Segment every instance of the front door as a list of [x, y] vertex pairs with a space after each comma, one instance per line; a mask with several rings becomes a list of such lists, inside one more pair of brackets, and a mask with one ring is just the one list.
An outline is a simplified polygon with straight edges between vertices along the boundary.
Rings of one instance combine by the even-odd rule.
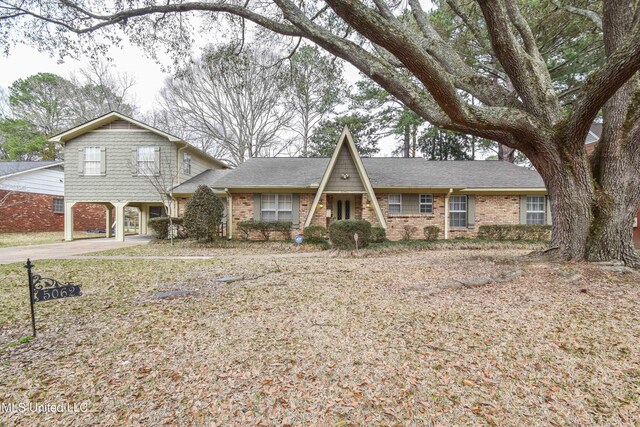
[[336, 194], [333, 198], [333, 217], [337, 220], [349, 220], [355, 218], [354, 210], [355, 206], [355, 196], [351, 195], [340, 195]]

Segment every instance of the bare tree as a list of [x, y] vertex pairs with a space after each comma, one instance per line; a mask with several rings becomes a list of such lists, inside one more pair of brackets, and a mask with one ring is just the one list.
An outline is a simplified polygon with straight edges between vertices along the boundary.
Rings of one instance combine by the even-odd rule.
[[269, 52], [246, 46], [242, 52], [236, 54], [232, 47], [224, 47], [210, 52], [183, 71], [178, 78], [167, 80], [161, 93], [162, 103], [166, 114], [186, 133], [211, 141], [213, 145], [220, 147], [224, 159], [235, 166], [252, 157], [275, 156], [285, 151], [290, 143], [283, 135], [292, 118], [292, 112], [285, 107], [286, 94], [283, 90], [285, 79], [284, 71], [276, 65], [277, 58]]
[[[290, 0], [276, 0], [272, 3], [196, 2], [170, 0], [157, 4], [143, 0], [133, 0], [99, 8], [69, 0], [53, 4], [39, 0], [2, 0], [0, 10], [5, 46], [26, 40], [52, 50], [68, 48], [76, 42], [69, 34], [106, 34], [108, 27], [120, 26], [147, 47], [164, 37], [178, 53], [190, 40], [182, 23], [187, 13], [198, 11], [214, 17], [216, 13], [233, 15], [285, 36], [308, 39], [333, 54], [349, 62], [424, 119], [440, 127], [496, 141], [524, 153], [543, 177], [552, 202], [553, 229], [552, 250], [564, 259], [617, 260], [639, 267], [640, 261], [631, 241], [632, 220], [640, 205], [640, 109], [636, 108], [640, 93], [640, 6], [636, 0], [589, 1], [582, 12], [549, 6], [550, 0], [532, 3], [514, 0], [438, 1], [434, 7], [453, 11], [457, 30], [444, 36], [436, 28], [438, 24], [417, 0], [404, 2], [327, 0], [296, 3]], [[552, 65], [564, 47], [587, 34], [597, 34], [604, 48], [595, 51], [599, 58], [584, 75], [556, 87]], [[566, 34], [567, 22], [580, 21], [592, 27], [550, 44], [543, 44], [530, 19], [542, 24], [552, 19], [560, 23], [556, 33]], [[602, 138], [590, 157], [583, 146], [591, 124], [601, 111], [604, 121]], [[53, 26], [64, 38], [46, 38]], [[458, 46], [454, 38], [463, 33], [470, 37]], [[481, 47], [483, 54], [467, 48], [472, 45]], [[480, 103], [471, 105], [468, 94]], [[566, 61], [581, 61], [580, 55]]]
[[113, 65], [104, 60], [97, 60], [91, 62], [88, 66], [82, 69], [77, 73], [70, 75], [69, 80], [71, 84], [75, 89], [66, 102], [75, 121], [84, 122], [111, 111], [117, 111], [132, 116], [136, 114], [137, 110], [135, 98], [133, 98], [132, 89], [135, 84], [135, 79], [125, 73], [119, 73]]
[[176, 229], [172, 220], [178, 215], [177, 208], [177, 202], [174, 196], [173, 189], [179, 182], [179, 173], [178, 166], [175, 161], [175, 157], [167, 155], [161, 155], [157, 162], [150, 158], [145, 161], [141, 161], [137, 160], [131, 163], [131, 169], [137, 171], [138, 176], [144, 176], [154, 189], [165, 208], [169, 224], [169, 238], [173, 246]]
[[314, 127], [342, 101], [347, 92], [346, 85], [342, 76], [342, 69], [341, 64], [321, 54], [317, 47], [303, 46], [291, 58], [291, 92], [291, 104], [295, 111], [294, 125], [292, 129], [301, 137], [301, 155], [305, 158], [308, 154], [309, 138]]

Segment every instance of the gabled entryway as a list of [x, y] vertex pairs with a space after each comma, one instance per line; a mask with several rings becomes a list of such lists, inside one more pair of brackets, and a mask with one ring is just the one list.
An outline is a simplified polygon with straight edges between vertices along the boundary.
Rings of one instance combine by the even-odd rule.
[[375, 219], [380, 227], [386, 228], [386, 223], [367, 174], [348, 127], [345, 126], [315, 195], [310, 211], [306, 218], [304, 226], [309, 226], [319, 204], [323, 202], [327, 204], [328, 217], [327, 222], [350, 219]]

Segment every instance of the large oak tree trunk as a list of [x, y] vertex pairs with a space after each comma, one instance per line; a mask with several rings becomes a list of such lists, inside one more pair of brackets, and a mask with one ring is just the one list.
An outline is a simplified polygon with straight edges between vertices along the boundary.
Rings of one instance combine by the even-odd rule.
[[594, 261], [619, 260], [630, 266], [640, 267], [640, 260], [633, 245], [633, 223], [640, 206], [640, 136], [637, 107], [634, 106], [634, 98], [638, 96], [639, 78], [629, 80], [608, 102], [603, 110], [604, 120], [602, 136], [591, 156], [595, 193], [595, 197], [587, 258]]
[[587, 251], [587, 245], [592, 217], [591, 209], [593, 198], [593, 194], [586, 157], [579, 159], [568, 157], [566, 152], [556, 154], [542, 158], [534, 157], [534, 164], [543, 178], [548, 191], [551, 203], [552, 223], [552, 242], [551, 246], [562, 259], [569, 260], [581, 260], [585, 258]]

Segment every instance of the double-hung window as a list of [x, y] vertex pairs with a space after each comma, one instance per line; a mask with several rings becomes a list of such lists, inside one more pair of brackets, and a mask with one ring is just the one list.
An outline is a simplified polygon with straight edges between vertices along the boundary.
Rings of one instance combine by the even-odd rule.
[[273, 194], [263, 193], [261, 196], [261, 219], [267, 221], [292, 221], [293, 217], [292, 209], [293, 205], [292, 194]]
[[526, 202], [526, 224], [545, 224], [545, 196], [528, 196]]
[[60, 214], [64, 213], [64, 199], [62, 198], [53, 198], [53, 212], [56, 213]]
[[419, 212], [422, 214], [428, 214], [433, 213], [433, 195], [431, 194], [420, 194], [419, 197]]
[[152, 176], [157, 173], [157, 169], [155, 159], [155, 147], [151, 146], [146, 146], [142, 147], [137, 147], [137, 169], [138, 175], [145, 176]]
[[388, 197], [388, 213], [391, 214], [400, 214], [402, 211], [402, 195], [400, 194], [389, 194]]
[[84, 175], [101, 175], [101, 158], [100, 147], [84, 147]]
[[191, 154], [187, 153], [183, 153], [183, 173], [187, 175], [191, 175]]
[[461, 195], [452, 195], [449, 202], [450, 206], [450, 226], [453, 228], [459, 228], [467, 226], [467, 196]]

